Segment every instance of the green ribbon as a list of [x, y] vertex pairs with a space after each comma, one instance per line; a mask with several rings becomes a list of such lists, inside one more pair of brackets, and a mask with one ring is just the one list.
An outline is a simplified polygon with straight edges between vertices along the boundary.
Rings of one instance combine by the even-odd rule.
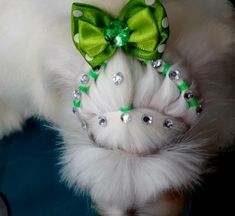
[[125, 52], [131, 55], [133, 55], [140, 59], [147, 60], [160, 59], [164, 50], [163, 48], [167, 41], [169, 36], [169, 31], [166, 12], [162, 4], [157, 0], [151, 5], [147, 5], [144, 0], [130, 0], [121, 11], [118, 18], [114, 19], [108, 14], [102, 10], [96, 7], [90, 5], [78, 3], [73, 3], [72, 8], [72, 34], [74, 43], [76, 47], [91, 66], [93, 69], [105, 61], [111, 58], [119, 47], [122, 47]]

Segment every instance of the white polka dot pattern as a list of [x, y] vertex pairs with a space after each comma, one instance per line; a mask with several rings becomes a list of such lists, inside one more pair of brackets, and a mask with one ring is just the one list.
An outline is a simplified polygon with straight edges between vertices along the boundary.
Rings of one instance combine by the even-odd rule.
[[73, 12], [73, 16], [76, 17], [81, 17], [83, 14], [83, 12], [78, 10], [74, 10]]
[[155, 0], [145, 0], [145, 4], [148, 5], [153, 5], [155, 2]]
[[163, 53], [165, 49], [165, 44], [163, 44], [158, 47], [158, 51], [159, 53]]

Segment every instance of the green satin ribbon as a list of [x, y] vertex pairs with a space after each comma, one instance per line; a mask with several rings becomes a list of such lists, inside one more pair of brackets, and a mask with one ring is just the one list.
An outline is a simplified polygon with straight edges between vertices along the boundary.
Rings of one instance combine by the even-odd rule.
[[118, 18], [114, 19], [108, 14], [102, 10], [96, 7], [90, 5], [78, 3], [73, 3], [72, 8], [72, 14], [71, 18], [72, 24], [72, 34], [74, 43], [76, 47], [91, 66], [93, 68], [95, 68], [105, 61], [111, 58], [119, 47], [122, 47], [125, 52], [135, 56], [140, 59], [147, 60], [160, 59], [163, 53], [165, 45], [169, 36], [169, 31], [166, 12], [162, 4], [157, 0], [152, 5], [146, 4], [146, 0], [130, 0], [121, 11]]

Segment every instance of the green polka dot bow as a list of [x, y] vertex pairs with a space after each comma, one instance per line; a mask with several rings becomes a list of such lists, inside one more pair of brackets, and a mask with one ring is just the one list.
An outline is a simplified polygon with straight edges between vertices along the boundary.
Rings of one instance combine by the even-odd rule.
[[124, 7], [117, 18], [112, 18], [109, 14], [98, 8], [90, 5], [78, 3], [73, 3], [72, 10], [72, 34], [74, 43], [76, 47], [93, 69], [97, 67], [104, 62], [112, 57], [118, 48], [122, 47], [125, 52], [143, 60], [147, 60], [160, 59], [164, 51], [165, 45], [169, 36], [168, 22], [166, 12], [162, 4], [156, 0], [130, 0]]

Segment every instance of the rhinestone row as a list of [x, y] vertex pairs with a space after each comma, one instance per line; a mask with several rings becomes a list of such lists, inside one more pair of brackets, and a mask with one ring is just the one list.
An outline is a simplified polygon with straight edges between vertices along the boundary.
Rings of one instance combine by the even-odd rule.
[[[160, 73], [164, 76], [169, 76], [170, 79], [176, 83], [180, 92], [184, 93], [184, 97], [190, 109], [191, 108], [196, 107], [196, 111], [199, 115], [202, 111], [202, 107], [194, 96], [193, 92], [189, 88], [189, 84], [181, 79], [181, 72], [178, 70], [171, 70], [171, 65], [164, 62], [163, 60], [159, 59], [151, 62], [152, 66]], [[74, 112], [81, 106], [81, 102], [82, 92], [88, 94], [91, 78], [95, 81], [98, 77], [100, 72], [101, 67], [105, 67], [108, 65], [105, 63], [98, 69], [96, 70], [91, 69], [88, 74], [82, 74], [80, 77], [80, 85], [78, 89], [73, 92], [73, 96]], [[122, 122], [126, 124], [131, 122], [132, 118], [129, 112], [133, 109], [132, 105], [125, 107], [121, 107], [120, 110], [122, 113], [120, 118]], [[124, 76], [121, 72], [117, 72], [112, 77], [114, 85], [118, 86], [122, 84], [124, 80]], [[100, 126], [105, 127], [107, 126], [107, 117], [103, 116], [98, 117], [98, 122]], [[149, 115], [143, 115], [142, 122], [150, 125], [153, 121], [153, 117]], [[174, 124], [172, 120], [166, 119], [163, 124], [163, 127], [168, 128], [172, 128]], [[87, 124], [85, 128], [83, 124], [83, 129], [87, 129]]]
[[[154, 120], [152, 115], [147, 114], [143, 114], [141, 119], [144, 124], [148, 125], [152, 125]], [[132, 121], [132, 119], [131, 114], [127, 112], [128, 113], [122, 113], [120, 118], [123, 123], [127, 124]], [[108, 123], [108, 118], [107, 120], [106, 116], [99, 116], [98, 119], [98, 124], [102, 127], [107, 127]], [[165, 119], [163, 123], [163, 127], [169, 129], [170, 129], [174, 126], [174, 122], [170, 119]]]
[[165, 77], [168, 76], [177, 86], [180, 92], [180, 93], [184, 93], [184, 97], [187, 103], [189, 108], [196, 108], [197, 115], [198, 114], [200, 114], [202, 110], [202, 106], [194, 95], [193, 91], [189, 89], [189, 83], [185, 81], [181, 78], [182, 76], [181, 72], [178, 70], [171, 70], [171, 67], [172, 65], [165, 62], [161, 59], [159, 59], [151, 62], [153, 68], [154, 68]]
[[91, 80], [93, 79], [95, 83], [100, 74], [102, 68], [106, 67], [108, 65], [105, 63], [104, 62], [101, 66], [96, 69], [90, 69], [89, 73], [87, 73], [81, 74], [79, 81], [80, 86], [79, 84], [78, 90], [77, 88], [73, 93], [73, 103], [74, 109], [80, 108], [81, 107], [81, 103], [82, 93], [86, 93], [87, 94], [89, 90], [91, 84]]

